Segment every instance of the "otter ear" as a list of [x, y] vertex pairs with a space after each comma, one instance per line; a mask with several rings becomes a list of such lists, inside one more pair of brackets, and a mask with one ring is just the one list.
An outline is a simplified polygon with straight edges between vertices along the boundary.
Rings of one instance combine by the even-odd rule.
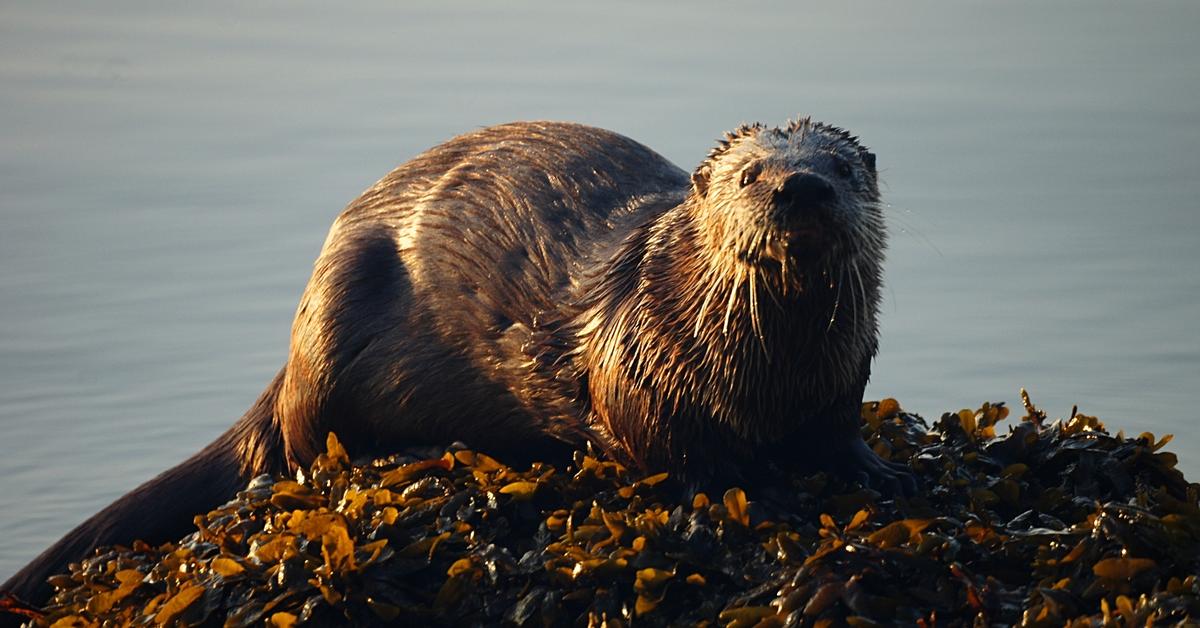
[[873, 153], [865, 150], [862, 154], [862, 160], [866, 164], [870, 171], [875, 172], [876, 170], [876, 155]]
[[695, 170], [691, 176], [691, 180], [694, 193], [697, 197], [705, 197], [708, 189], [710, 174], [710, 168], [707, 164], [703, 164]]

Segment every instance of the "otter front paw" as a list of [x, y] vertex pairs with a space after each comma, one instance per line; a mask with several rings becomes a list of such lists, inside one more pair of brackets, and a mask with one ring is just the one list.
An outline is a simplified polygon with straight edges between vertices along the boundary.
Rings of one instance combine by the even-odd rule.
[[879, 456], [860, 438], [854, 437], [846, 441], [845, 446], [830, 452], [829, 470], [845, 478], [852, 480], [891, 496], [911, 496], [917, 492], [918, 485], [915, 477], [906, 465], [885, 460]]

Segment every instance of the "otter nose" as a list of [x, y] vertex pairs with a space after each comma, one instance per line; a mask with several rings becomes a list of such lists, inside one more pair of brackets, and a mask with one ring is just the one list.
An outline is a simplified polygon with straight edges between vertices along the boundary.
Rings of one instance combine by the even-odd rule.
[[818, 175], [806, 173], [798, 173], [788, 177], [775, 191], [775, 199], [778, 206], [795, 209], [816, 206], [831, 202], [835, 196], [835, 191], [832, 185], [825, 179]]

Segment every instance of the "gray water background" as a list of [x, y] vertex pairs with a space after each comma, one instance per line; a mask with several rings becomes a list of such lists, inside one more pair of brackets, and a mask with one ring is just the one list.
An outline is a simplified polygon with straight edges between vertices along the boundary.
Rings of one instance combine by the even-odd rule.
[[482, 125], [518, 119], [563, 119], [595, 124], [630, 135], [691, 170], [721, 132], [745, 120], [780, 123], [800, 112], [847, 127], [878, 153], [892, 225], [882, 343], [868, 396], [891, 396], [929, 418], [990, 399], [1018, 405], [1022, 385], [1054, 416], [1067, 415], [1073, 404], [1127, 433], [1169, 433], [1188, 477], [1200, 480], [1200, 437], [1193, 415], [1200, 372], [1200, 217], [1200, 37], [1200, 2], [1021, 2], [679, 3], [359, 3], [5, 2], [0, 8], [0, 578], [6, 577], [88, 514], [211, 441], [246, 409], [284, 360], [291, 317], [329, 224], [340, 208], [392, 167], [439, 141]]

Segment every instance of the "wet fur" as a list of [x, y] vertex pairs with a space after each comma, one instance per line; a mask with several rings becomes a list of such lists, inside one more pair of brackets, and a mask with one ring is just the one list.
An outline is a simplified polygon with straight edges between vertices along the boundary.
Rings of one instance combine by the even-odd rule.
[[[385, 453], [410, 444], [462, 441], [483, 448], [533, 456], [552, 449], [593, 443], [634, 466], [670, 470], [697, 483], [732, 475], [765, 454], [787, 460], [856, 438], [858, 409], [876, 346], [876, 314], [884, 241], [873, 157], [844, 131], [804, 119], [779, 129], [747, 125], [728, 135], [691, 176], [644, 146], [609, 131], [571, 124], [532, 121], [487, 128], [451, 140], [400, 166], [354, 201], [335, 221], [296, 313], [287, 364], [253, 409], [227, 433], [191, 460], [149, 482], [82, 524], [2, 587], [38, 603], [50, 595], [43, 580], [102, 542], [165, 541], [186, 532], [195, 513], [215, 507], [253, 475], [304, 466], [321, 450], [327, 432], [335, 431], [354, 455]], [[799, 170], [829, 176], [848, 163], [855, 176], [834, 181], [838, 196], [822, 246], [781, 264], [767, 254], [782, 219], [770, 200], [773, 182]], [[755, 184], [742, 186], [748, 167], [755, 167]], [[213, 491], [188, 492], [207, 483]], [[139, 514], [159, 512], [150, 523]]]

